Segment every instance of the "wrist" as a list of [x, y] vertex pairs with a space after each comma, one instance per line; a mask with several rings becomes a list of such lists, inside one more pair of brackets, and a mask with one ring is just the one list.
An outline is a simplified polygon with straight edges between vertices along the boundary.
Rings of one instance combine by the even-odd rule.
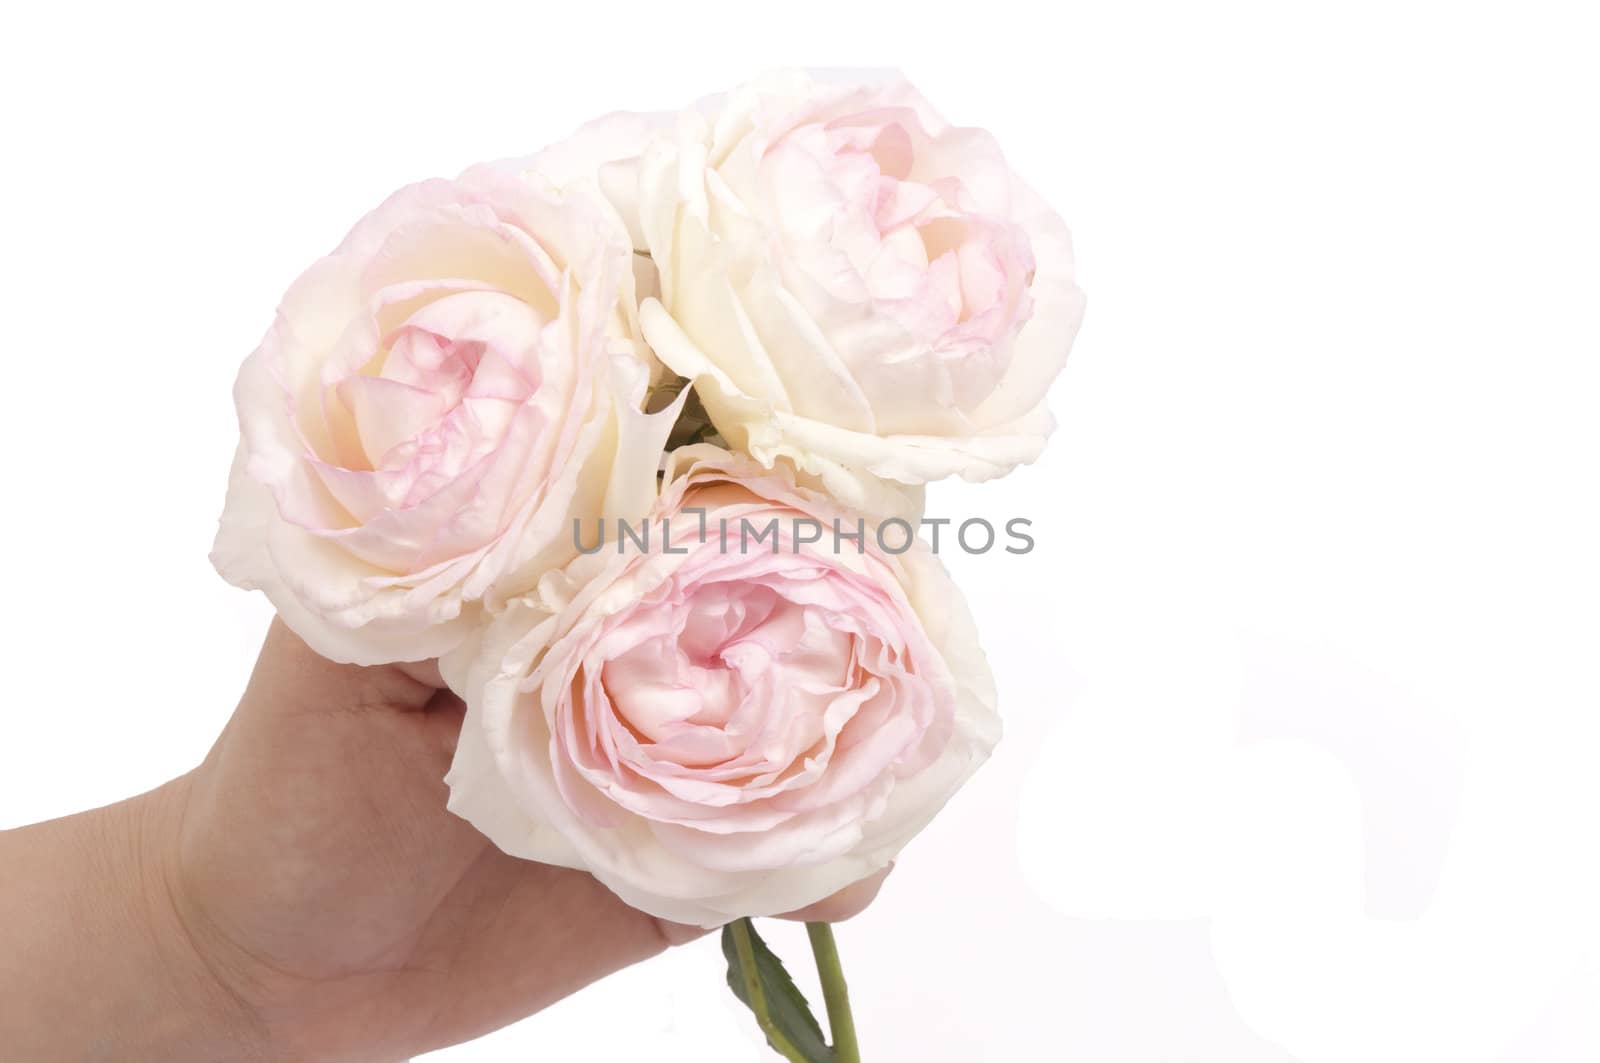
[[0, 996], [8, 1001], [0, 1016], [0, 1042], [22, 1049], [21, 1058], [189, 1061], [261, 1059], [259, 1028], [247, 1005], [217, 978], [186, 929], [173, 896], [170, 872], [188, 781], [180, 779], [139, 797], [81, 814], [0, 835], [0, 863], [8, 864], [9, 885], [0, 887], [0, 924], [15, 947]]
[[177, 870], [179, 841], [192, 776], [185, 775], [143, 795], [104, 810], [118, 815], [122, 822], [112, 826], [115, 833], [129, 839], [123, 901], [134, 915], [133, 927], [144, 929], [144, 948], [152, 978], [165, 989], [171, 1017], [158, 1031], [177, 1043], [188, 1042], [191, 1055], [165, 1057], [251, 1061], [266, 1058], [264, 1031], [251, 1005], [228, 984], [184, 915]]

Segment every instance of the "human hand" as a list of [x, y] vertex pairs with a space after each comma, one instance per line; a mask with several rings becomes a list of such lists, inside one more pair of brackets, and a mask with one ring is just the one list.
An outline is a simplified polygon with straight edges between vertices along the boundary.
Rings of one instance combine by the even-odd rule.
[[[136, 825], [119, 833], [135, 835], [136, 897], [117, 906], [144, 913], [152, 929], [136, 952], [156, 957], [113, 977], [113, 982], [146, 976], [184, 1002], [184, 1021], [211, 1029], [173, 1031], [158, 1050], [123, 1009], [109, 1035], [119, 1048], [102, 1056], [89, 1044], [48, 1058], [260, 1059], [390, 1061], [465, 1040], [530, 1014], [607, 974], [701, 935], [701, 929], [668, 924], [628, 907], [587, 873], [509, 858], [446, 808], [445, 774], [464, 711], [430, 665], [346, 666], [320, 659], [280, 622], [274, 622], [238, 708], [200, 768], [154, 792], [95, 814], [101, 826], [75, 832], [103, 837], [106, 823]], [[877, 892], [881, 874], [795, 916], [833, 921], [855, 914]], [[46, 824], [16, 832], [37, 851], [50, 843]], [[26, 915], [27, 902], [0, 908], [0, 921]], [[60, 867], [59, 859], [33, 862], [34, 869]]]

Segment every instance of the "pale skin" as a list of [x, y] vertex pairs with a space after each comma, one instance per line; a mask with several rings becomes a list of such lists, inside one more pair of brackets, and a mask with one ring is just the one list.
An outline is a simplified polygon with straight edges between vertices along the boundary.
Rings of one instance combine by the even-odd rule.
[[[0, 834], [0, 1043], [7, 1059], [185, 1063], [270, 1060], [390, 1062], [472, 1038], [542, 1009], [596, 979], [698, 937], [703, 930], [663, 922], [628, 907], [586, 873], [509, 858], [447, 809], [443, 781], [464, 711], [430, 664], [362, 668], [326, 662], [275, 621], [236, 711], [201, 766], [153, 791], [112, 806]], [[878, 875], [792, 917], [836, 922], [863, 909], [882, 883]]]

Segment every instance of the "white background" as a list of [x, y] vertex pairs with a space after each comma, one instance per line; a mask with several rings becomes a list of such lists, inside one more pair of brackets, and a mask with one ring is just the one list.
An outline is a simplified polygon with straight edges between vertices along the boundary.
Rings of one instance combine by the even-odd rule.
[[[1044, 460], [997, 485], [935, 489], [934, 513], [1035, 519], [1034, 554], [950, 559], [979, 616], [1000, 682], [1009, 736], [990, 765], [904, 857], [874, 910], [840, 931], [869, 1061], [1559, 1062], [1600, 1059], [1599, 774], [1600, 194], [1597, 35], [1575, 5], [1029, 4], [678, 4], [252, 5], [32, 4], [8, 13], [0, 47], [3, 537], [7, 703], [0, 738], [0, 824], [14, 825], [129, 796], [197, 763], [232, 708], [267, 618], [265, 603], [224, 586], [205, 561], [235, 435], [228, 387], [288, 282], [394, 186], [548, 143], [595, 112], [679, 105], [779, 63], [902, 67], [954, 121], [987, 126], [1074, 228], [1090, 313], [1054, 398], [1061, 425]], [[531, 1020], [430, 1060], [754, 1060], [762, 1057], [708, 940], [595, 987]], [[805, 970], [803, 934], [778, 930], [779, 945]]]

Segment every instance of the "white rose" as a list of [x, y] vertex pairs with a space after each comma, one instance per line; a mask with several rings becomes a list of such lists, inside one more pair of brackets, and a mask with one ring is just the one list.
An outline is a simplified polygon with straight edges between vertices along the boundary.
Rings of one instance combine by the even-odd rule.
[[575, 138], [530, 161], [481, 165], [454, 181], [433, 180], [400, 190], [359, 223], [333, 253], [316, 263], [288, 290], [271, 330], [242, 367], [235, 390], [242, 437], [212, 558], [221, 573], [237, 585], [264, 590], [286, 622], [320, 654], [363, 665], [433, 657], [450, 650], [497, 605], [573, 555], [572, 519], [636, 512], [654, 497], [655, 473], [675, 409], [653, 417], [642, 413], [653, 365], [638, 334], [635, 259], [625, 223], [597, 187], [597, 171], [611, 158], [638, 152], [638, 128], [626, 117], [590, 125]]
[[[442, 661], [446, 677], [469, 704], [448, 781], [451, 807], [513, 856], [588, 870], [630, 904], [663, 919], [706, 926], [802, 908], [884, 868], [987, 756], [999, 734], [991, 676], [960, 593], [924, 543], [889, 554], [867, 519], [861, 543], [832, 541], [834, 519], [848, 536], [861, 520], [826, 495], [798, 486], [785, 465], [772, 470], [717, 448], [699, 445], [674, 452], [660, 497], [647, 519], [648, 549], [610, 533], [604, 550], [578, 558], [498, 616], [480, 638]], [[906, 537], [894, 527], [885, 536], [896, 550]]]
[[1083, 307], [1065, 224], [1012, 172], [986, 132], [952, 127], [905, 81], [860, 85], [821, 82], [799, 74], [783, 74], [746, 86], [681, 117], [675, 131], [651, 141], [639, 164], [638, 207], [641, 233], [660, 273], [660, 296], [640, 311], [644, 334], [664, 364], [691, 380], [725, 439], [768, 465], [787, 456], [853, 505], [870, 504], [873, 490], [859, 474], [915, 485], [958, 474], [973, 481], [998, 476], [1038, 455], [1053, 424], [1044, 400], [1076, 333]]

